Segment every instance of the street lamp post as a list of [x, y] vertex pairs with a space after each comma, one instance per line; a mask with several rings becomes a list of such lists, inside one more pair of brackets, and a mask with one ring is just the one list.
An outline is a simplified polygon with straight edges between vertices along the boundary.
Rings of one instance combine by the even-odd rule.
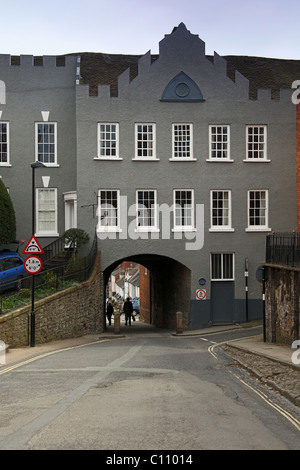
[[[35, 169], [37, 168], [46, 167], [42, 162], [38, 161], [31, 163], [32, 173], [32, 235], [36, 234], [35, 233]], [[35, 347], [35, 309], [34, 305], [35, 287], [35, 281], [34, 274], [32, 274], [32, 302], [30, 322], [31, 322], [31, 347]]]

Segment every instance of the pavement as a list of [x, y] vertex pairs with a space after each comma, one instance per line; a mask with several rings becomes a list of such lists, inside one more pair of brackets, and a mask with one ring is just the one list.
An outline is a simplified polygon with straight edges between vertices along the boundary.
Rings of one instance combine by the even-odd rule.
[[[254, 335], [250, 337], [213, 344], [214, 348], [222, 347], [232, 358], [234, 363], [247, 370], [262, 382], [283, 395], [296, 405], [300, 407], [300, 364], [294, 364], [300, 361], [300, 354], [290, 346], [264, 342], [262, 334]], [[169, 330], [161, 329], [136, 321], [130, 327], [121, 322], [120, 334], [114, 334], [114, 326], [108, 326], [104, 333], [56, 341], [44, 344], [38, 344], [33, 347], [28, 346], [20, 348], [7, 349], [5, 356], [5, 364], [0, 366], [0, 371], [6, 368], [14, 367], [18, 364], [33, 360], [38, 357], [51, 354], [59, 350], [82, 346], [94, 342], [113, 340], [129, 337], [137, 334], [145, 336], [152, 335], [184, 337], [199, 337], [219, 333], [258, 326], [262, 323], [256, 322], [213, 327], [196, 330], [188, 330], [178, 334]]]
[[[296, 351], [290, 347], [292, 346], [280, 344], [263, 342], [263, 333], [260, 334], [241, 339], [237, 339], [230, 341], [226, 341], [226, 346], [242, 351], [251, 353], [268, 358], [270, 359], [292, 367], [297, 367], [292, 361], [292, 354]], [[244, 323], [231, 325], [211, 327], [200, 330], [192, 330], [183, 332], [182, 336], [198, 336], [219, 333], [232, 330], [237, 330], [245, 328], [254, 328], [261, 325], [258, 321], [257, 322]], [[300, 364], [296, 369], [300, 372]], [[300, 352], [299, 354], [299, 363], [300, 361]]]

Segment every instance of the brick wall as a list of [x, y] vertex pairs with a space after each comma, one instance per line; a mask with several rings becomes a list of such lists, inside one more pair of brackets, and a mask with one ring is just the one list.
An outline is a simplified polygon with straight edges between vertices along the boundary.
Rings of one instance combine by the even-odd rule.
[[182, 312], [183, 316], [183, 329], [186, 330], [189, 328], [189, 318], [191, 291], [191, 271], [183, 265], [171, 259], [169, 259], [151, 268], [151, 275], [152, 303], [151, 307], [153, 317], [152, 321], [157, 327], [162, 328], [176, 329], [176, 312]]
[[[52, 295], [44, 299], [35, 302], [36, 344], [46, 343], [54, 340], [72, 338], [82, 336], [88, 334], [101, 333], [104, 329], [103, 296], [103, 278], [100, 269], [100, 251], [98, 251], [93, 272], [89, 280], [78, 285]], [[31, 305], [13, 311], [0, 317], [0, 339], [11, 347], [18, 347], [30, 345], [30, 321]]]
[[150, 300], [150, 271], [146, 268], [144, 266], [140, 265], [139, 277], [140, 281], [140, 320], [147, 323], [151, 323], [151, 316], [150, 307], [151, 309]]

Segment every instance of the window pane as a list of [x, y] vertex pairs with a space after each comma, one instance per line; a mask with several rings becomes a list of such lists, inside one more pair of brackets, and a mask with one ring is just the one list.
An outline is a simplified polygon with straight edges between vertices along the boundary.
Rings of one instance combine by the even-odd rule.
[[8, 145], [7, 147], [8, 139], [8, 124], [6, 123], [0, 123], [0, 163], [7, 163], [8, 161]]
[[212, 254], [212, 279], [221, 279], [221, 254]]
[[248, 126], [247, 131], [248, 140], [247, 145], [248, 150], [247, 151], [247, 158], [252, 159], [262, 159], [266, 158], [266, 126]]
[[265, 226], [267, 223], [267, 200], [266, 191], [249, 191], [249, 226]]
[[223, 254], [223, 279], [233, 279], [233, 255], [231, 254]]
[[219, 158], [217, 159], [229, 158], [228, 145], [229, 126], [210, 126], [210, 140], [211, 144], [210, 151], [210, 158]]
[[55, 189], [38, 189], [38, 207], [37, 228], [39, 232], [56, 232], [56, 193]]
[[99, 124], [99, 157], [118, 157], [117, 153], [118, 137], [117, 128], [118, 124]]
[[173, 154], [173, 158], [192, 158], [191, 135], [191, 124], [177, 124], [173, 126], [173, 147], [174, 151]]
[[137, 194], [137, 227], [155, 227], [155, 216], [156, 212], [155, 203], [155, 193], [152, 189], [148, 191], [147, 190], [143, 191], [138, 191]]
[[38, 145], [37, 149], [38, 153], [37, 157], [40, 162], [47, 163], [55, 163], [56, 159], [55, 138], [56, 128], [55, 124], [47, 124], [41, 123], [37, 125], [37, 134], [36, 138]]
[[229, 226], [230, 217], [229, 216], [230, 207], [229, 206], [229, 191], [212, 191], [212, 226]]
[[211, 255], [211, 269], [212, 271], [211, 276], [212, 280], [233, 280], [234, 278], [233, 264], [234, 256], [232, 253], [217, 253]]
[[193, 203], [193, 195], [191, 190], [175, 190], [175, 227], [193, 227], [193, 210], [194, 212]]
[[118, 225], [118, 190], [101, 190], [100, 193], [100, 225], [104, 227], [104, 226], [117, 227]]
[[153, 132], [154, 126], [151, 124], [140, 124], [136, 126], [136, 146], [137, 150], [136, 157], [155, 157], [154, 152], [154, 136]]

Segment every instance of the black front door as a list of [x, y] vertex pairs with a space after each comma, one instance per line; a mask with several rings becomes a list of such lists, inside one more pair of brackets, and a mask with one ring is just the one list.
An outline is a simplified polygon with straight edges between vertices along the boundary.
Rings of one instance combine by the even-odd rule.
[[234, 315], [234, 281], [211, 281], [211, 297], [212, 321], [213, 325], [229, 324], [233, 323]]

